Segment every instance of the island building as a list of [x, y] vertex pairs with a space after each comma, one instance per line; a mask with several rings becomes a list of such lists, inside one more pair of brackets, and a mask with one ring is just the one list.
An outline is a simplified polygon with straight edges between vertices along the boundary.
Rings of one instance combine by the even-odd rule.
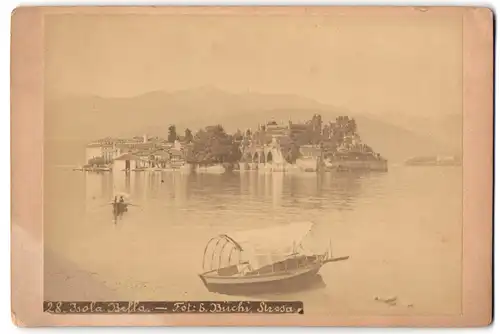
[[288, 170], [317, 171], [321, 169], [348, 170], [368, 170], [387, 171], [387, 161], [378, 154], [374, 152], [372, 148], [362, 142], [358, 132], [355, 120], [346, 116], [340, 116], [333, 122], [323, 124], [321, 115], [315, 114], [310, 121], [302, 123], [294, 123], [290, 121], [286, 124], [277, 122], [273, 120], [269, 121], [264, 124], [259, 124], [254, 132], [248, 129], [240, 145], [240, 149], [242, 156], [239, 166], [241, 170], [250, 170], [255, 169], [269, 171], [284, 171]]
[[190, 144], [176, 140], [173, 144], [159, 137], [149, 137], [145, 135], [141, 137], [127, 138], [104, 138], [88, 144], [86, 148], [86, 160], [89, 165], [94, 161], [99, 161], [101, 164], [111, 166], [113, 170], [122, 171], [127, 171], [141, 169], [157, 169], [180, 168], [186, 165], [186, 157], [189, 152]]

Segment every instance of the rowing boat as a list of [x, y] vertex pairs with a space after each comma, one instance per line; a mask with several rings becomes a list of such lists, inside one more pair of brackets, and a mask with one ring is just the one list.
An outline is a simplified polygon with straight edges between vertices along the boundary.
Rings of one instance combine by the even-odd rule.
[[276, 291], [285, 286], [289, 287], [307, 284], [315, 279], [322, 266], [328, 263], [347, 260], [349, 256], [339, 257], [332, 257], [331, 249], [319, 254], [310, 252], [302, 247], [302, 241], [309, 233], [312, 227], [312, 222], [289, 224], [272, 228], [219, 235], [209, 240], [205, 248], [203, 263], [203, 271], [199, 276], [208, 290], [213, 292], [226, 293], [253, 292]]

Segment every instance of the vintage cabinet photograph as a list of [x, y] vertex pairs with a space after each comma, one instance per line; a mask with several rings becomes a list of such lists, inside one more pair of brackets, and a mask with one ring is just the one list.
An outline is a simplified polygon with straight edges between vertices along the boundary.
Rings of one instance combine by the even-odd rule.
[[[45, 302], [42, 317], [58, 317], [58, 322], [79, 321], [76, 313], [131, 313], [143, 302], [171, 302], [169, 312], [189, 313], [224, 324], [222, 313], [241, 313], [291, 313], [295, 315], [260, 315], [242, 322], [281, 322], [324, 323], [331, 319], [379, 319], [375, 325], [391, 325], [391, 319], [460, 319], [464, 313], [465, 271], [466, 234], [465, 221], [472, 222], [477, 211], [488, 209], [491, 174], [491, 95], [465, 97], [481, 84], [488, 93], [491, 43], [491, 14], [487, 9], [461, 8], [189, 8], [56, 8], [21, 9], [12, 20], [36, 22], [42, 31], [18, 30], [19, 39], [29, 32], [38, 36], [30, 59], [26, 44], [17, 47], [37, 69], [40, 80], [36, 101], [40, 116], [30, 117], [28, 111], [18, 123], [37, 122], [37, 133], [15, 132], [16, 137], [41, 135], [36, 164], [26, 155], [16, 161], [27, 169], [40, 169], [39, 216], [40, 299]], [[488, 324], [488, 258], [483, 257], [477, 274], [483, 296], [473, 307], [481, 307], [481, 324]], [[485, 200], [482, 209], [465, 214], [469, 202]], [[478, 216], [476, 228], [492, 222]], [[465, 52], [476, 43], [474, 59]], [[478, 162], [467, 169], [468, 158]], [[21, 62], [12, 70], [22, 72]]]

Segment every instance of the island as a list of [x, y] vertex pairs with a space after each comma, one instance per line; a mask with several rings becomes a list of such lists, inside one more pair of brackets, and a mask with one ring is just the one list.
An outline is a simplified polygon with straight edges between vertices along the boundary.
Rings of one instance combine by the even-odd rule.
[[454, 156], [429, 156], [415, 157], [408, 159], [405, 163], [405, 165], [410, 166], [462, 166], [462, 160], [460, 156], [456, 155]]
[[296, 172], [318, 172], [329, 171], [342, 172], [359, 170], [388, 172], [388, 161], [361, 140], [355, 119], [345, 116], [339, 116], [333, 121], [323, 123], [321, 114], [314, 114], [311, 119], [298, 123], [269, 120], [254, 127], [229, 133], [219, 124], [208, 126], [194, 133], [188, 128], [179, 134], [175, 125], [171, 125], [166, 138], [144, 135], [131, 138], [104, 138], [88, 144], [86, 148], [86, 165], [78, 170], [91, 171], [176, 171], [220, 174], [233, 171]]

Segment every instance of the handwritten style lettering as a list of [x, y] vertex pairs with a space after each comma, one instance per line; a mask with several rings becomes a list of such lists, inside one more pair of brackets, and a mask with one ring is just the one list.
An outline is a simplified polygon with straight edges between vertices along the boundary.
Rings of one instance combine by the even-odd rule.
[[303, 303], [296, 301], [289, 302], [263, 301], [176, 301], [168, 302], [146, 301], [112, 301], [106, 302], [84, 301], [71, 301], [67, 302], [57, 301], [46, 301], [44, 304], [44, 312], [55, 314], [132, 314], [155, 313], [205, 313], [209, 314], [238, 313], [242, 314], [247, 313], [276, 314], [290, 313], [303, 314]]

